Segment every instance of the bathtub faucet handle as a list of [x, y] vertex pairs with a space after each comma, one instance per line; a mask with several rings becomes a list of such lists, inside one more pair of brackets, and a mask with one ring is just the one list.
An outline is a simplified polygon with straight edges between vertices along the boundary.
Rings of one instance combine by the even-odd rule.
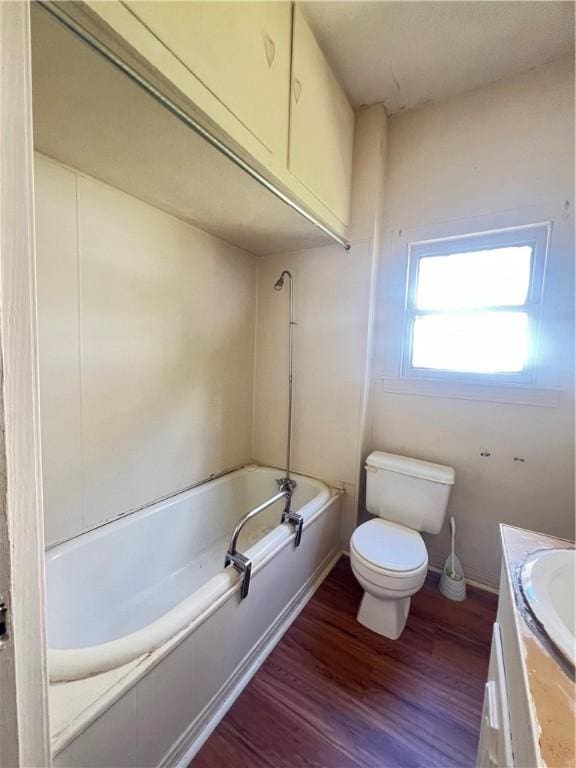
[[277, 478], [276, 483], [280, 492], [287, 492], [292, 496], [295, 489], [296, 489], [297, 485], [296, 481], [293, 480], [288, 477], [281, 478]]
[[296, 486], [296, 482], [287, 477], [276, 480], [279, 488], [279, 492], [285, 494], [285, 504], [281, 519], [281, 523], [286, 523], [290, 524], [295, 532], [295, 548], [300, 545], [302, 535], [304, 518], [299, 514], [291, 510], [291, 505], [293, 493]]

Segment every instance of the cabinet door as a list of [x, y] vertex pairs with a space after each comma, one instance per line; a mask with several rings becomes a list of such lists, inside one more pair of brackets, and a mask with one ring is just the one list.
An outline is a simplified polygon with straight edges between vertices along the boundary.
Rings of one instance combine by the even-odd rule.
[[354, 123], [354, 113], [344, 93], [333, 74], [300, 10], [295, 7], [293, 30], [292, 77], [290, 107], [289, 169], [344, 225], [348, 225], [349, 219]]
[[496, 622], [493, 628], [493, 633], [488, 678], [485, 688], [481, 728], [476, 768], [512, 768], [513, 764], [506, 684], [502, 646], [500, 630], [500, 625]]
[[251, 132], [262, 142], [271, 153], [286, 156], [287, 143], [290, 76], [291, 7], [289, 2], [187, 2], [126, 0], [125, 5], [202, 83]]

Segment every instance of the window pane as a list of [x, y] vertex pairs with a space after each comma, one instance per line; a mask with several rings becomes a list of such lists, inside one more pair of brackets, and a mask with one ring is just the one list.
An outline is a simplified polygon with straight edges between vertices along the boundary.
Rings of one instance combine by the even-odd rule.
[[454, 309], [470, 309], [502, 305], [521, 306], [526, 301], [530, 278], [532, 247], [525, 245], [459, 253], [440, 256], [423, 257], [419, 261], [416, 300], [417, 309], [431, 310]]
[[528, 314], [521, 312], [496, 312], [490, 312], [417, 316], [414, 322], [412, 356], [412, 367], [453, 371], [487, 373], [522, 372], [526, 361], [528, 352]]

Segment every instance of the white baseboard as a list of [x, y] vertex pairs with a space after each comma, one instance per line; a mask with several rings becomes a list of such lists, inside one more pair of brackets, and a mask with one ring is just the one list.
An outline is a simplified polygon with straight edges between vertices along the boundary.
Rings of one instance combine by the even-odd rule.
[[235, 701], [321, 584], [342, 554], [339, 548], [330, 552], [320, 565], [276, 619], [267, 632], [257, 642], [231, 677], [165, 755], [158, 768], [186, 768], [204, 744]]

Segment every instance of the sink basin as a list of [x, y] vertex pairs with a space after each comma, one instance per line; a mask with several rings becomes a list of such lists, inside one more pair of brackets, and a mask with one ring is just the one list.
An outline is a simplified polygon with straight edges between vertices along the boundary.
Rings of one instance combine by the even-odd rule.
[[541, 625], [552, 642], [573, 665], [575, 664], [576, 649], [575, 628], [575, 580], [576, 554], [574, 550], [554, 549], [537, 552], [526, 559], [521, 569], [521, 584], [524, 595], [532, 612]]

